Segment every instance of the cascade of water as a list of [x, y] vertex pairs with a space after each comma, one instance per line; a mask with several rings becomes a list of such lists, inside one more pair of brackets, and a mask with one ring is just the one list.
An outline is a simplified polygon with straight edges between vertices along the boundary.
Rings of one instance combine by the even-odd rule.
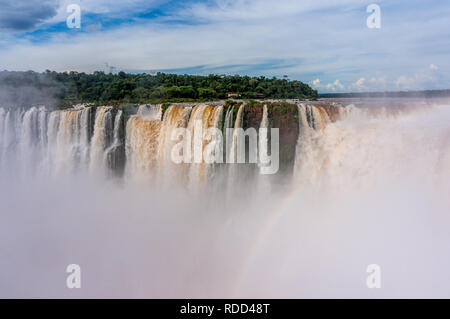
[[4, 135], [4, 131], [5, 123], [7, 112], [2, 108], [0, 108], [0, 169], [1, 167], [2, 160], [3, 154], [3, 148], [4, 140], [3, 142]]
[[90, 152], [90, 148], [91, 126], [91, 120], [93, 111], [93, 107], [87, 107], [80, 110], [80, 129], [79, 136], [80, 158], [83, 167], [87, 167], [89, 163]]
[[128, 119], [126, 130], [126, 174], [129, 179], [134, 180], [152, 180], [157, 170], [158, 156], [158, 150], [161, 126], [161, 121], [155, 120], [147, 120], [136, 116], [133, 116]]
[[49, 113], [45, 107], [40, 107], [39, 110], [38, 120], [39, 142], [40, 156], [46, 155], [45, 154], [45, 149], [47, 145], [47, 131], [48, 115]]
[[121, 128], [120, 126], [123, 112], [120, 110], [119, 110], [116, 115], [114, 123], [113, 143], [114, 146], [117, 146], [121, 144], [120, 129]]
[[258, 150], [259, 154], [258, 159], [258, 164], [260, 167], [264, 165], [267, 161], [266, 157], [268, 154], [268, 144], [269, 140], [268, 131], [269, 128], [268, 113], [267, 105], [265, 104], [263, 107], [263, 112], [262, 119], [260, 125], [259, 137], [258, 142]]
[[125, 163], [124, 164], [125, 159], [123, 139], [122, 132], [122, 116], [123, 114], [122, 110], [118, 110], [115, 116], [113, 131], [113, 137], [112, 144], [105, 150], [106, 161], [108, 164], [108, 168], [113, 172], [117, 173], [121, 173], [124, 167]]
[[[263, 107], [263, 113], [260, 125], [259, 135], [258, 142], [258, 166], [261, 173], [264, 167], [268, 164], [269, 158], [268, 159], [269, 139], [269, 133], [270, 125], [268, 115], [268, 109], [266, 103]], [[266, 196], [270, 195], [271, 189], [270, 181], [268, 176], [263, 174], [259, 174], [257, 178], [258, 180], [258, 193]]]
[[113, 127], [112, 116], [112, 107], [100, 107], [96, 109], [96, 113], [93, 136], [91, 142], [90, 164], [89, 166], [91, 173], [96, 174], [103, 174], [107, 165], [107, 156], [105, 153], [111, 142], [111, 135]]
[[22, 121], [19, 142], [20, 152], [20, 156], [19, 158], [22, 165], [21, 171], [25, 175], [29, 175], [33, 174], [35, 170], [36, 160], [36, 153], [38, 149], [39, 142], [38, 139], [39, 135], [38, 126], [38, 109], [35, 107], [33, 107], [24, 113]]
[[[78, 107], [73, 109], [49, 112], [45, 107], [31, 107], [27, 109], [15, 108], [8, 110], [0, 108], [0, 167], [11, 167], [15, 165], [21, 169], [14, 170], [10, 169], [11, 173], [16, 170], [17, 174], [31, 176], [36, 173], [43, 174], [56, 174], [78, 172], [85, 170], [91, 164], [97, 167], [106, 167], [100, 156], [103, 142], [106, 148], [113, 142], [113, 126], [109, 119], [112, 114], [108, 114], [113, 108], [100, 108], [97, 126], [97, 134], [93, 143], [94, 148], [97, 152], [90, 163], [90, 156], [91, 138], [93, 130], [93, 107]], [[121, 113], [116, 120], [120, 121]], [[115, 130], [116, 136], [119, 132]]]
[[229, 162], [231, 146], [232, 146], [233, 134], [233, 118], [234, 110], [235, 106], [234, 105], [230, 107], [229, 107], [226, 113], [224, 124], [224, 130], [223, 135], [225, 138], [225, 144], [224, 148], [225, 154], [225, 162]]
[[190, 148], [191, 152], [191, 158], [189, 172], [189, 182], [191, 188], [196, 187], [207, 181], [211, 174], [213, 174], [213, 167], [215, 162], [220, 162], [223, 157], [221, 150], [222, 145], [217, 132], [210, 134], [209, 129], [219, 129], [220, 120], [223, 114], [223, 107], [221, 106], [216, 107], [204, 105], [197, 105], [193, 110], [188, 124], [188, 128], [191, 138]]
[[3, 109], [4, 108], [1, 108], [2, 114], [3, 119], [0, 128], [1, 129], [0, 134], [1, 134], [0, 139], [0, 170], [3, 170], [4, 166], [5, 166], [7, 161], [8, 151], [11, 141], [11, 127], [12, 121], [11, 116], [11, 112]]
[[241, 127], [242, 129], [244, 110], [245, 104], [242, 104], [239, 108], [238, 112], [237, 113], [234, 125], [233, 136], [230, 151], [229, 163], [237, 163], [238, 155], [238, 148], [237, 150], [238, 144], [238, 132]]
[[302, 182], [306, 182], [314, 180], [318, 175], [321, 168], [327, 160], [327, 153], [323, 151], [323, 142], [322, 142], [326, 126], [330, 121], [328, 114], [323, 108], [311, 105], [298, 104], [299, 124], [299, 134], [296, 149], [294, 172], [296, 179]]
[[[174, 160], [177, 157], [183, 158], [184, 155], [182, 151], [183, 149], [187, 149], [187, 145], [181, 145], [185, 147], [176, 147], [180, 140], [178, 129], [187, 127], [189, 116], [192, 110], [192, 107], [184, 107], [175, 105], [171, 105], [165, 112], [163, 121], [161, 126], [160, 137], [158, 148], [158, 162], [159, 176], [161, 179], [161, 183], [165, 183], [170, 184], [177, 181], [185, 184], [187, 177], [187, 172], [188, 166], [185, 164], [176, 164]], [[183, 142], [187, 142], [185, 138]]]
[[237, 163], [238, 155], [238, 147], [238, 132], [242, 127], [243, 121], [244, 109], [245, 105], [243, 103], [239, 108], [234, 122], [234, 126], [232, 139], [231, 144], [229, 151], [229, 157], [227, 153], [227, 163], [227, 199], [235, 198], [239, 193], [238, 189], [242, 188], [241, 187], [240, 168], [245, 168]]
[[54, 111], [50, 113], [48, 118], [47, 133], [47, 149], [44, 167], [49, 175], [56, 166], [56, 157], [58, 141], [58, 134], [61, 115], [61, 111]]
[[55, 172], [58, 174], [74, 173], [78, 167], [79, 159], [78, 145], [79, 143], [79, 111], [75, 110], [68, 110], [60, 113], [59, 125], [56, 139], [55, 162]]
[[137, 116], [148, 120], [159, 120], [160, 122], [162, 115], [162, 105], [140, 105], [138, 109]]

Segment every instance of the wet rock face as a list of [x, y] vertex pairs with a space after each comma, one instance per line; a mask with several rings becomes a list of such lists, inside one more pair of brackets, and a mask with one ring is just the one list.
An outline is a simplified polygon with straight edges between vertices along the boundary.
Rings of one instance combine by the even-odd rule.
[[299, 132], [298, 109], [296, 105], [292, 104], [276, 103], [278, 104], [273, 104], [268, 108], [269, 116], [271, 120], [271, 128], [279, 128], [279, 139], [280, 169], [280, 173], [292, 173], [294, 167], [296, 146]]
[[[293, 168], [294, 166], [296, 146], [299, 132], [298, 115], [298, 110], [297, 105], [283, 102], [267, 103], [269, 122], [271, 128], [279, 128], [279, 139], [280, 173], [292, 173]], [[258, 130], [262, 120], [264, 103], [246, 105], [244, 111], [244, 128], [246, 129], [251, 127]]]
[[263, 114], [263, 104], [258, 104], [254, 105], [246, 105], [244, 109], [244, 129], [251, 128], [249, 127], [254, 128], [257, 130], [259, 129]]

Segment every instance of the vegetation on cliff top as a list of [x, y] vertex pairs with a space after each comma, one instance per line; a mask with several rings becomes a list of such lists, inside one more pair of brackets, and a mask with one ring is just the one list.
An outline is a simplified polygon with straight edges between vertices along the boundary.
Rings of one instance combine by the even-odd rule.
[[216, 75], [203, 76], [195, 75], [183, 75], [159, 73], [153, 75], [149, 74], [130, 74], [122, 72], [115, 74], [106, 74], [102, 72], [95, 72], [91, 74], [72, 72], [61, 73], [49, 71], [43, 73], [29, 72], [14, 72], [2, 71], [0, 75], [0, 86], [7, 86], [11, 88], [20, 88], [25, 85], [50, 90], [60, 105], [72, 105], [78, 103], [118, 104], [127, 103], [154, 103], [190, 101], [207, 101], [225, 99], [230, 95], [234, 98], [238, 97], [247, 99], [252, 98], [285, 99], [289, 98], [308, 99], [318, 98], [318, 93], [305, 83], [286, 79], [260, 77]]

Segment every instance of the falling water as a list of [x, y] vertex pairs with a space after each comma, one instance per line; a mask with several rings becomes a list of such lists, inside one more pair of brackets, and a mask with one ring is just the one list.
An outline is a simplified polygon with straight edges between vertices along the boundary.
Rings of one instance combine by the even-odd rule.
[[226, 113], [224, 124], [224, 128], [223, 135], [225, 138], [225, 154], [226, 158], [225, 158], [228, 163], [229, 160], [231, 147], [232, 145], [233, 136], [233, 132], [232, 128], [234, 127], [233, 124], [233, 118], [234, 110], [235, 106], [234, 105], [230, 107], [229, 107]]
[[0, 108], [0, 164], [2, 163], [3, 151], [3, 143], [4, 131], [6, 115], [7, 115], [6, 111], [2, 108]]
[[[5, 168], [1, 172], [0, 229], [6, 240], [1, 241], [1, 250], [9, 253], [3, 263], [2, 294], [22, 297], [72, 294], [61, 283], [61, 271], [72, 259], [98, 274], [108, 268], [108, 275], [89, 278], [90, 289], [80, 291], [81, 296], [144, 297], [319, 297], [408, 297], [427, 296], [448, 297], [448, 281], [442, 281], [450, 263], [445, 253], [448, 241], [450, 172], [450, 107], [438, 106], [394, 112], [388, 108], [375, 110], [351, 106], [345, 108], [300, 104], [298, 108], [299, 134], [296, 147], [294, 183], [287, 183], [285, 190], [269, 197], [258, 186], [261, 180], [251, 179], [241, 171], [227, 181], [239, 196], [228, 198], [226, 182], [214, 198], [208, 191], [218, 180], [210, 177], [216, 165], [176, 165], [170, 159], [172, 148], [179, 140], [172, 140], [176, 128], [191, 128], [197, 118], [203, 128], [221, 127], [221, 117], [225, 120], [224, 127], [242, 128], [243, 107], [229, 108], [223, 118], [223, 108], [204, 105], [191, 108], [169, 106], [163, 119], [104, 107], [53, 111], [40, 107], [24, 109], [0, 109], [0, 156]], [[32, 177], [24, 183], [10, 183], [8, 172], [21, 172], [26, 163], [33, 163], [42, 174], [87, 171], [94, 160], [98, 160], [99, 171], [111, 168], [110, 156], [123, 145], [126, 138], [127, 179], [141, 178], [157, 185], [155, 190], [102, 184], [75, 178], [64, 181], [43, 178], [37, 183]], [[364, 279], [367, 264], [379, 263], [389, 276], [385, 288], [375, 291], [367, 289]], [[202, 182], [205, 175], [207, 192], [190, 197], [171, 188], [167, 192], [160, 181], [171, 178], [190, 187], [196, 181]], [[270, 107], [263, 106], [260, 128], [270, 127]], [[122, 290], [109, 289], [110, 278], [118, 278]], [[35, 253], [45, 257], [46, 263], [30, 264]], [[265, 149], [267, 136], [262, 133], [258, 142], [261, 154]], [[230, 165], [217, 165], [227, 180]], [[221, 205], [217, 197], [224, 198], [231, 205]], [[256, 188], [260, 193], [253, 198], [250, 188]], [[202, 206], [204, 202], [212, 203], [210, 211]], [[122, 131], [127, 117], [126, 134]], [[101, 251], [101, 258], [91, 258]], [[243, 188], [241, 180], [249, 180]]]
[[151, 120], [161, 120], [162, 114], [162, 105], [140, 105], [139, 107], [136, 115], [141, 118]]
[[243, 103], [239, 108], [239, 109], [236, 116], [233, 133], [233, 137], [230, 150], [230, 159], [229, 157], [230, 162], [228, 163], [237, 163], [238, 157], [237, 159], [238, 152], [238, 148], [237, 150], [238, 144], [238, 131], [241, 127], [242, 129], [243, 119], [243, 113], [245, 105]]
[[111, 145], [106, 147], [105, 153], [107, 164], [108, 172], [113, 172], [120, 176], [122, 173], [125, 166], [125, 148], [123, 134], [122, 132], [123, 128], [122, 124], [123, 118], [123, 114], [122, 110], [118, 110], [115, 116], [113, 128], [113, 137]]
[[260, 127], [258, 143], [258, 149], [259, 153], [258, 160], [258, 164], [260, 167], [267, 163], [267, 159], [269, 142], [268, 129], [269, 127], [268, 112], [266, 103], [263, 107], [263, 113], [261, 122]]
[[[187, 127], [189, 116], [193, 108], [172, 105], [165, 112], [163, 121], [161, 126], [159, 143], [158, 148], [158, 160], [159, 178], [161, 178], [161, 185], [169, 185], [175, 183], [176, 185], [180, 183], [185, 184], [187, 180], [188, 164], [176, 164], [173, 160], [174, 155], [181, 158], [185, 155], [180, 148], [175, 148], [175, 144], [179, 144], [180, 136], [177, 136], [177, 129]], [[187, 142], [185, 138], [183, 142]]]
[[242, 128], [243, 120], [243, 115], [245, 104], [242, 104], [239, 108], [235, 119], [233, 133], [231, 143], [229, 150], [229, 155], [227, 164], [232, 164], [228, 166], [227, 175], [227, 198], [231, 199], [237, 197], [235, 196], [240, 195], [240, 189], [245, 187], [243, 185], [246, 181], [244, 180], [247, 176], [242, 175], [245, 169], [245, 165], [242, 166], [238, 164], [238, 131]]
[[126, 169], [126, 174], [128, 178], [135, 181], [137, 180], [150, 181], [156, 177], [158, 160], [158, 152], [161, 126], [162, 122], [159, 120], [150, 120], [141, 118], [137, 116], [133, 116], [128, 119], [126, 130], [126, 156], [127, 160]]
[[92, 139], [91, 146], [90, 169], [91, 173], [97, 173], [102, 174], [102, 170], [104, 170], [107, 165], [107, 155], [106, 151], [111, 142], [111, 134], [113, 129], [112, 112], [112, 107], [99, 107], [97, 111], [95, 119], [94, 132]]
[[[191, 143], [190, 148], [192, 152], [191, 157], [191, 163], [189, 170], [189, 180], [191, 188], [197, 187], [209, 179], [214, 172], [214, 164], [222, 162], [222, 141], [218, 139], [220, 135], [214, 133], [210, 137], [208, 134], [211, 128], [219, 129], [220, 120], [223, 114], [223, 107], [221, 106], [216, 107], [204, 105], [197, 105], [193, 110], [187, 127], [191, 137]], [[205, 153], [209, 158], [204, 157]]]
[[[264, 167], [269, 164], [268, 152], [270, 144], [270, 139], [269, 132], [270, 126], [268, 114], [268, 109], [266, 103], [263, 107], [263, 111], [258, 138], [258, 166], [261, 173]], [[257, 178], [258, 188], [258, 193], [266, 196], [270, 196], [272, 188], [270, 181], [270, 176], [263, 174], [259, 174]]]
[[35, 163], [33, 160], [36, 155], [35, 153], [39, 150], [38, 145], [40, 144], [38, 140], [39, 136], [38, 111], [37, 107], [32, 107], [23, 115], [22, 124], [20, 132], [20, 137], [19, 141], [20, 145], [20, 152], [23, 163], [22, 169], [25, 175], [32, 175], [35, 170]]
[[312, 180], [317, 177], [326, 160], [326, 153], [323, 149], [323, 136], [326, 125], [330, 122], [329, 118], [326, 112], [323, 108], [317, 106], [300, 104], [298, 105], [299, 123], [299, 134], [297, 142], [296, 151], [294, 170], [294, 174], [300, 183]]
[[90, 139], [92, 135], [92, 125], [94, 118], [93, 111], [94, 111], [92, 107], [87, 107], [80, 110], [80, 127], [79, 132], [80, 154], [80, 158], [82, 165], [84, 168], [88, 166], [90, 155]]

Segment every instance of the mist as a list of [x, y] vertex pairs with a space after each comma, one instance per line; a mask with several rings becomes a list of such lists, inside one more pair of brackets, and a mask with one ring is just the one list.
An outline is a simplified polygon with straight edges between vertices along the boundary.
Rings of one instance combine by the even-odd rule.
[[57, 82], [45, 73], [37, 73], [32, 71], [22, 72], [0, 71], [0, 99], [2, 107], [28, 107], [32, 105], [45, 105], [49, 107], [55, 107], [60, 100], [60, 96], [64, 89], [63, 85]]
[[[271, 185], [268, 192], [257, 175], [237, 174], [231, 197], [219, 186], [217, 192], [207, 191], [228, 178], [228, 170], [219, 170], [202, 185], [186, 187], [182, 182], [163, 187], [158, 179], [151, 180], [145, 169], [134, 173], [148, 181], [99, 175], [81, 168], [48, 175], [41, 165], [33, 174], [26, 170], [23, 148], [17, 147], [0, 171], [0, 296], [11, 298], [81, 298], [315, 298], [384, 298], [449, 297], [447, 269], [450, 265], [448, 254], [450, 201], [448, 195], [450, 188], [450, 104], [417, 102], [407, 107], [394, 110], [384, 107], [382, 101], [375, 107], [367, 108], [350, 105], [343, 107], [339, 121], [318, 123], [314, 129], [302, 125], [296, 155], [294, 176], [283, 185]], [[66, 267], [70, 264], [81, 265], [82, 289], [68, 289]], [[380, 265], [382, 285], [380, 289], [367, 289], [367, 265]], [[22, 136], [16, 136], [14, 144], [20, 145]], [[239, 181], [245, 177], [252, 176], [245, 184]]]

